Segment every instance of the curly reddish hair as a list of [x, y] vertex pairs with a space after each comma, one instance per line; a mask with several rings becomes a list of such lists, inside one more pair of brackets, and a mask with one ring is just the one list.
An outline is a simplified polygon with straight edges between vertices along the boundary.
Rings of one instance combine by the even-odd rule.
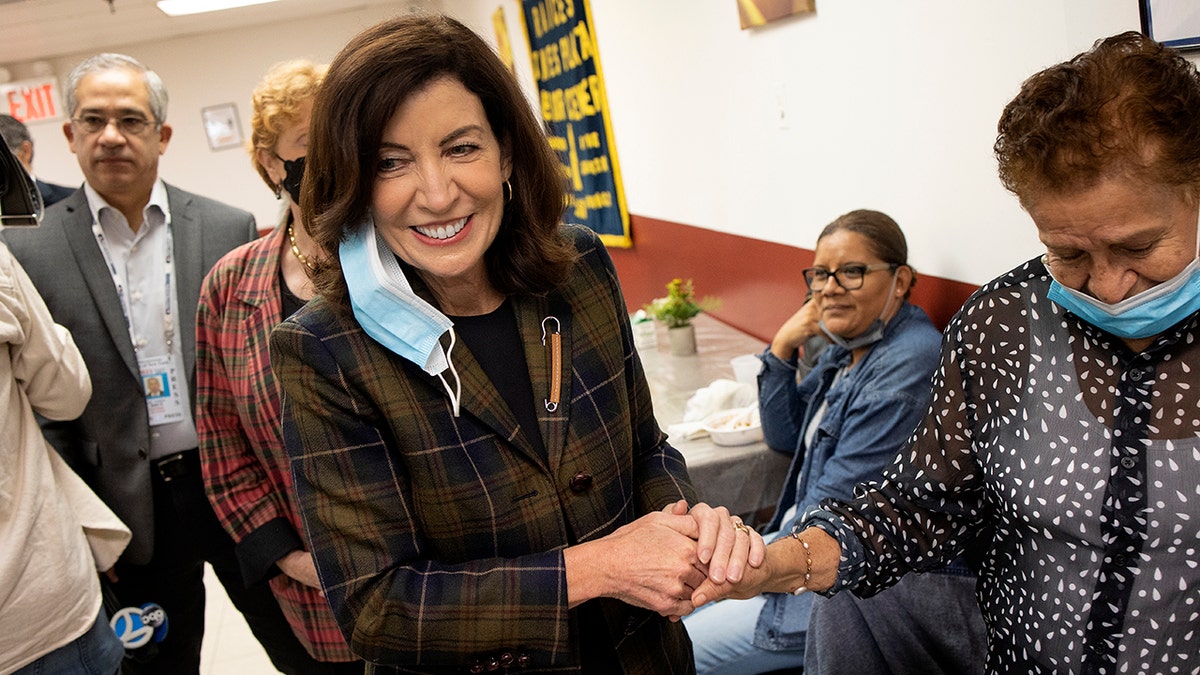
[[994, 150], [1002, 183], [1025, 204], [1043, 194], [1065, 194], [1089, 189], [1105, 178], [1118, 176], [1135, 179], [1148, 185], [1185, 188], [1194, 200], [1200, 192], [1200, 79], [1196, 67], [1179, 53], [1133, 31], [1098, 40], [1090, 50], [1029, 77], [1001, 115]]
[[314, 98], [325, 76], [327, 66], [304, 60], [292, 60], [273, 65], [252, 93], [251, 137], [247, 145], [252, 165], [267, 185], [273, 189], [277, 188], [264, 167], [257, 162], [256, 149], [262, 149], [274, 152], [279, 136], [285, 126], [296, 121], [303, 103]]

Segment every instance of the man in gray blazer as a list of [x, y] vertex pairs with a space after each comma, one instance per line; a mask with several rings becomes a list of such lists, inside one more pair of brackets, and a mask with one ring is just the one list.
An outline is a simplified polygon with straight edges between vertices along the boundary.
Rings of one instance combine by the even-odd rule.
[[165, 151], [173, 131], [165, 122], [167, 95], [158, 75], [130, 57], [103, 53], [83, 61], [68, 77], [65, 105], [73, 117], [62, 127], [87, 181], [82, 188], [47, 210], [41, 228], [0, 233], [33, 281], [56, 321], [69, 329], [82, 352], [93, 381], [94, 395], [81, 417], [69, 422], [42, 421], [44, 435], [130, 528], [134, 537], [108, 579], [121, 607], [157, 603], [165, 610], [169, 627], [163, 641], [133, 651], [124, 668], [127, 673], [198, 673], [204, 617], [203, 563], [207, 560], [277, 667], [289, 673], [292, 654], [306, 656], [265, 584], [248, 590], [242, 582], [231, 539], [220, 526], [204, 493], [193, 417], [195, 397], [195, 318], [202, 278], [224, 253], [257, 237], [253, 215], [163, 183], [157, 175], [158, 157]]

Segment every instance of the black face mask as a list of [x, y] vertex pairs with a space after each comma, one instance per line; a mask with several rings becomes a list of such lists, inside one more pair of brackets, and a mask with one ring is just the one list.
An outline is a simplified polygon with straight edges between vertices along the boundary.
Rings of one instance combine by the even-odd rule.
[[302, 179], [304, 174], [305, 162], [305, 157], [303, 156], [293, 160], [285, 160], [277, 154], [275, 156], [283, 162], [286, 174], [281, 183], [282, 186], [291, 197], [294, 203], [299, 204]]

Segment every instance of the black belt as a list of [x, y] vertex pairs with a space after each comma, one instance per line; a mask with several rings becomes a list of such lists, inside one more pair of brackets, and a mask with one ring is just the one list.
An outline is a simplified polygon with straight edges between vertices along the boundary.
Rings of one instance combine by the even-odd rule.
[[170, 482], [175, 479], [200, 471], [199, 453], [197, 449], [192, 449], [171, 454], [152, 461], [152, 468], [164, 482]]

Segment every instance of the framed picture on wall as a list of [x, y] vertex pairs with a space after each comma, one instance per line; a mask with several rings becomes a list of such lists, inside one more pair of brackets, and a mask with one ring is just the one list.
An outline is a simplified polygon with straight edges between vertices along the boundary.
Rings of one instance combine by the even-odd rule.
[[1163, 44], [1181, 50], [1200, 50], [1200, 3], [1175, 0], [1139, 0], [1142, 33]]
[[227, 103], [202, 108], [202, 114], [205, 132], [212, 151], [241, 146], [243, 139], [235, 103]]
[[811, 13], [815, 12], [815, 0], [737, 0], [739, 19], [741, 29], [755, 28], [793, 15]]

